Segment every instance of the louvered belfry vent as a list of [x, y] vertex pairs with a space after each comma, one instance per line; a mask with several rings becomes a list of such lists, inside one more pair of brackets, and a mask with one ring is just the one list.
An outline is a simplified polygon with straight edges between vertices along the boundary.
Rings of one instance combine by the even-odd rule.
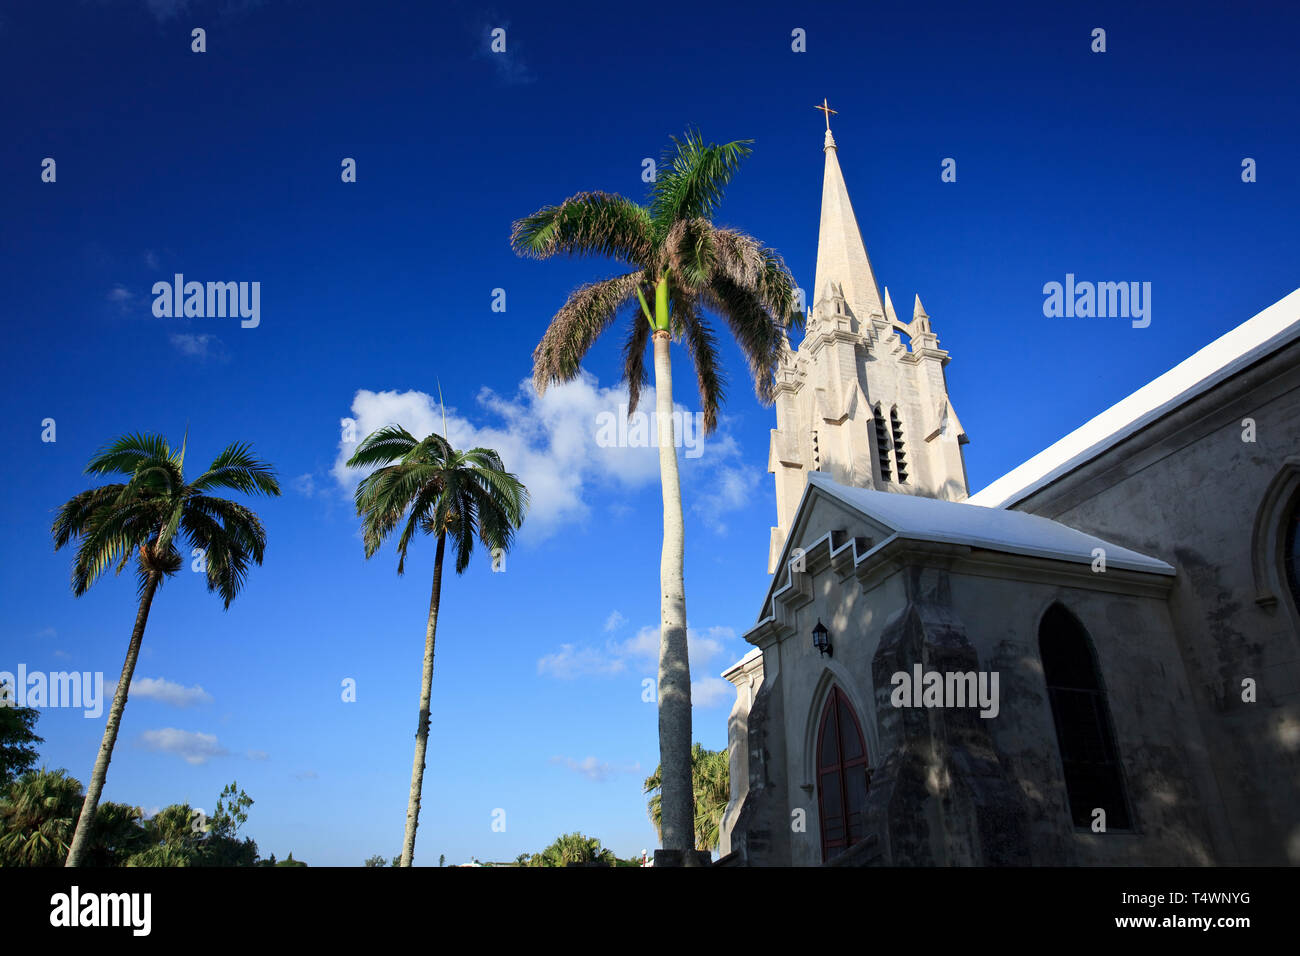
[[887, 481], [892, 481], [892, 469], [890, 460], [889, 441], [880, 406], [875, 407], [874, 424], [879, 463], [882, 480]]
[[891, 410], [891, 420], [895, 462], [899, 483], [907, 483], [908, 477], [906, 455], [901, 424], [896, 407]]

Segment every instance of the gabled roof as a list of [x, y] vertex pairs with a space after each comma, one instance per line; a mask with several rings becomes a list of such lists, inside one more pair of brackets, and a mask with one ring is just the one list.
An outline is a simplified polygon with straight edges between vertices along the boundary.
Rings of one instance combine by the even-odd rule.
[[1300, 288], [1214, 341], [1196, 353], [967, 499], [970, 504], [1006, 509], [1091, 460], [1159, 418], [1178, 408], [1255, 362], [1300, 337]]
[[1040, 516], [971, 504], [841, 485], [820, 473], [810, 473], [808, 484], [892, 530], [892, 537], [967, 545], [974, 548], [1041, 557], [1083, 564], [1093, 563], [1093, 549], [1104, 548], [1107, 567], [1171, 575], [1175, 570], [1165, 562], [1122, 547]]
[[[759, 626], [772, 618], [771, 607], [773, 597], [795, 586], [788, 567], [797, 532], [811, 509], [814, 496], [823, 495], [861, 514], [891, 532], [859, 555], [857, 542], [851, 538], [832, 553], [851, 552], [855, 567], [871, 559], [875, 554], [900, 539], [958, 544], [977, 549], [1045, 558], [1091, 566], [1096, 548], [1104, 548], [1106, 567], [1174, 577], [1175, 569], [1165, 562], [1074, 529], [1047, 518], [1016, 511], [841, 485], [822, 473], [811, 472], [807, 482], [760, 613]], [[809, 550], [817, 543], [804, 541]]]

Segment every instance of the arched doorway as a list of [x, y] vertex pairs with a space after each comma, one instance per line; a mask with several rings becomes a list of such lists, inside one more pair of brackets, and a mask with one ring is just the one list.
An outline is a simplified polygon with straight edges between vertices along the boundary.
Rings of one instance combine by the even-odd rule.
[[822, 713], [817, 740], [817, 781], [823, 862], [862, 839], [865, 831], [865, 807], [869, 778], [868, 754], [860, 726], [846, 696], [833, 685]]

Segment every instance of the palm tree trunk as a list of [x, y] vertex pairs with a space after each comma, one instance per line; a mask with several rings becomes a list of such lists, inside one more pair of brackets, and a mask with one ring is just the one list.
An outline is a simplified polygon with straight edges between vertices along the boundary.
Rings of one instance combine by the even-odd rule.
[[663, 505], [663, 539], [661, 563], [661, 632], [658, 683], [660, 762], [662, 770], [661, 805], [663, 846], [665, 850], [682, 851], [688, 863], [694, 846], [694, 806], [691, 767], [692, 726], [691, 695], [684, 588], [684, 525], [674, 430], [670, 338], [668, 331], [656, 331], [653, 336], [656, 397], [656, 412]]
[[436, 553], [431, 598], [426, 630], [426, 639], [419, 716], [402, 855], [400, 865], [406, 867], [412, 866], [421, 801], [422, 784], [425, 767], [430, 717], [431, 686], [434, 662], [435, 642], [446, 537], [445, 531], [439, 535]]
[[160, 577], [157, 573], [150, 573], [146, 580], [141, 596], [135, 623], [124, 664], [109, 713], [100, 748], [66, 860], [66, 867], [80, 866], [86, 854], [98, 804], [106, 779], [107, 771], [115, 744], [137, 661], [147, 620]]

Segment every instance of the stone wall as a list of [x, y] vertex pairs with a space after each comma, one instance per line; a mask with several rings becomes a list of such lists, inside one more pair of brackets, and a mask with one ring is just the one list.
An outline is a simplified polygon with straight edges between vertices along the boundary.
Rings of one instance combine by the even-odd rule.
[[[1221, 863], [1261, 865], [1300, 864], [1300, 615], [1280, 578], [1279, 528], [1300, 494], [1300, 345], [1293, 343], [1015, 506], [1160, 557], [1176, 566], [1179, 575], [1169, 605], [1182, 659], [1188, 672], [1196, 720], [1204, 735], [1214, 775], [1213, 809], [1223, 830]], [[1243, 680], [1255, 681], [1257, 702], [1243, 702]], [[1254, 421], [1254, 443], [1243, 441], [1248, 417]]]

